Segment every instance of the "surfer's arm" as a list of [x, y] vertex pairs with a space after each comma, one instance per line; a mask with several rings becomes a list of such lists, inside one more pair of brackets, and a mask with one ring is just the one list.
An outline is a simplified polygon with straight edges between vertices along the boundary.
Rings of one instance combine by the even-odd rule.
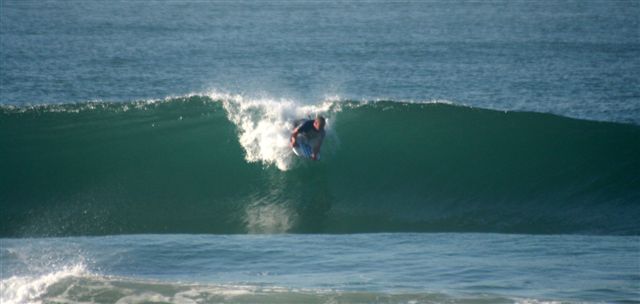
[[297, 146], [296, 139], [299, 132], [299, 126], [297, 129], [296, 127], [291, 135], [290, 139], [290, 143], [291, 147], [293, 147]]

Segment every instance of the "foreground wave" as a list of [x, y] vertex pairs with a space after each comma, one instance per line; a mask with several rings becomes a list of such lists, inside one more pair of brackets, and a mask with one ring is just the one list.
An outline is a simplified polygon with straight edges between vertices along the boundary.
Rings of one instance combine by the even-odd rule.
[[324, 234], [238, 235], [197, 235], [179, 234], [46, 238], [1, 238], [0, 261], [3, 270], [0, 274], [0, 303], [318, 303], [634, 303], [640, 293], [638, 289], [637, 254], [639, 236], [529, 235], [473, 233], [374, 233], [333, 235]]
[[[85, 235], [135, 233], [338, 233], [400, 231], [466, 231], [470, 232], [640, 234], [640, 198], [640, 126], [579, 120], [539, 113], [503, 112], [436, 103], [328, 101], [320, 105], [299, 105], [292, 101], [251, 99], [220, 94], [186, 96], [151, 102], [69, 104], [27, 107], [2, 107], [0, 117], [0, 169], [1, 236]], [[328, 116], [329, 134], [321, 162], [311, 163], [294, 159], [285, 140], [295, 118], [319, 113]]]
[[273, 286], [206, 284], [194, 284], [176, 283], [94, 275], [90, 274], [73, 274], [82, 266], [54, 273], [38, 278], [13, 277], [2, 282], [4, 303], [13, 304], [36, 302], [45, 303], [85, 302], [90, 299], [92, 303], [236, 303], [469, 303], [554, 303], [550, 301], [541, 301], [524, 298], [512, 298], [496, 296], [480, 295], [458, 298], [444, 294], [434, 293], [393, 293], [358, 291], [340, 291], [317, 289], [295, 289]]

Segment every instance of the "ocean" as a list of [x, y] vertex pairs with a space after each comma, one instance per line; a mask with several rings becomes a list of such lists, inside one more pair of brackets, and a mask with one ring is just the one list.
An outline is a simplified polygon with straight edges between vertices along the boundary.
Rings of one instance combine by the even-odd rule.
[[[218, 1], [33, 1], [1, 0], [0, 5], [0, 303], [640, 303], [640, 2], [636, 1]], [[319, 161], [305, 161], [292, 154], [288, 140], [297, 118], [327, 117], [326, 136]]]

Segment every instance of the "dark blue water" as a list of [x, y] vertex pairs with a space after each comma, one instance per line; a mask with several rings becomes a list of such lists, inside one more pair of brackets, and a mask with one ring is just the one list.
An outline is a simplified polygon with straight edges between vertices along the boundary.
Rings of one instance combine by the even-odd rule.
[[[640, 79], [640, 1], [515, 1], [511, 2], [349, 1], [0, 1], [0, 6], [0, 220], [0, 302], [7, 303], [261, 303], [640, 303], [640, 293], [639, 189]], [[321, 163], [305, 163], [293, 157], [286, 143], [294, 119], [317, 114], [328, 116], [328, 136]]]

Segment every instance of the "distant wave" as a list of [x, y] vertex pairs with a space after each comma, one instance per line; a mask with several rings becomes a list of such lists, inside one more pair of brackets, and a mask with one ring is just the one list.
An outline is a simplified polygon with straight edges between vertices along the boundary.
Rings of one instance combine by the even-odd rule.
[[[155, 100], [119, 103], [97, 102], [26, 107], [4, 106], [0, 107], [0, 223], [0, 236], [125, 234], [132, 233], [335, 233], [411, 231], [463, 231], [470, 232], [640, 234], [640, 126], [579, 120], [547, 114], [497, 111], [452, 105], [446, 102], [414, 103], [389, 100], [366, 102], [335, 99], [312, 105], [285, 100], [247, 98], [240, 95], [211, 93]], [[328, 134], [321, 162], [304, 162], [291, 155], [287, 140], [294, 119], [319, 114], [328, 117]]]

